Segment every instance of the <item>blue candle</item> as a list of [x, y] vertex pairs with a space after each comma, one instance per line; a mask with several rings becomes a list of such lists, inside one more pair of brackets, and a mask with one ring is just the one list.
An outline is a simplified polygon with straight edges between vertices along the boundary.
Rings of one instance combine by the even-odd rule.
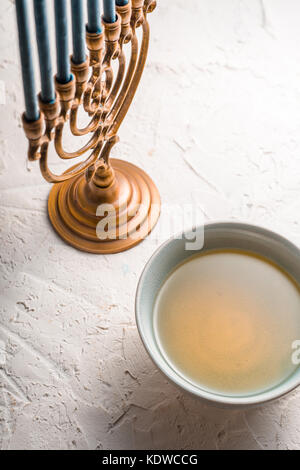
[[119, 6], [123, 6], [127, 5], [129, 0], [116, 0], [116, 5]]
[[101, 24], [100, 2], [100, 0], [88, 0], [87, 6], [88, 8], [88, 23], [87, 28], [88, 32], [93, 33], [99, 33], [102, 31]]
[[75, 64], [80, 64], [86, 61], [85, 40], [85, 30], [83, 9], [83, 5], [82, 0], [72, 0], [71, 4], [72, 14], [72, 25], [73, 47], [73, 54], [72, 59]]
[[55, 100], [54, 81], [53, 81], [49, 39], [46, 0], [34, 0], [34, 10], [37, 42], [39, 58], [41, 81], [41, 98], [43, 102], [50, 102]]
[[18, 30], [19, 44], [21, 63], [23, 83], [25, 103], [25, 116], [28, 121], [36, 121], [39, 117], [39, 111], [36, 93], [34, 72], [30, 36], [30, 32], [28, 12], [26, 6], [26, 0], [16, 0], [16, 9]]
[[67, 11], [66, 0], [55, 0], [55, 16], [56, 38], [56, 46], [57, 68], [57, 78], [58, 82], [62, 83], [66, 83], [70, 81], [71, 76], [70, 71], [69, 51], [68, 44], [68, 24]]
[[104, 21], [108, 23], [114, 23], [116, 20], [115, 4], [115, 0], [103, 0], [103, 8], [104, 12], [103, 17]]

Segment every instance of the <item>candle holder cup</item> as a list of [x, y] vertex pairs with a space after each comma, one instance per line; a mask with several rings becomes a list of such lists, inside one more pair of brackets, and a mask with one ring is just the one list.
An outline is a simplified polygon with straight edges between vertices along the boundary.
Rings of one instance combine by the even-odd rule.
[[[118, 142], [117, 132], [129, 108], [140, 80], [145, 64], [149, 41], [149, 26], [146, 15], [155, 9], [156, 2], [152, 0], [133, 0], [126, 5], [117, 7], [117, 20], [113, 23], [106, 23], [102, 17], [103, 29], [101, 33], [86, 32], [86, 41], [89, 55], [84, 63], [76, 64], [71, 61], [72, 77], [68, 83], [60, 83], [55, 77], [56, 91], [56, 100], [50, 103], [45, 103], [39, 99], [40, 119], [29, 123], [23, 114], [23, 127], [29, 141], [28, 160], [39, 160], [41, 172], [47, 181], [54, 184], [49, 196], [48, 211], [51, 222], [58, 234], [67, 242], [78, 249], [93, 253], [113, 253], [125, 250], [135, 245], [148, 235], [156, 223], [160, 212], [160, 199], [158, 191], [152, 180], [143, 170], [128, 162], [117, 159], [110, 159], [111, 148]], [[48, 165], [48, 152], [50, 142], [54, 142], [56, 152], [61, 159], [67, 160], [86, 155], [85, 160], [72, 166], [62, 174], [53, 174]], [[88, 142], [75, 152], [65, 152], [63, 144], [63, 134], [67, 123], [74, 136], [90, 136]], [[85, 128], [78, 127], [78, 114], [82, 107], [91, 120]], [[125, 57], [125, 45], [131, 49], [128, 64]], [[141, 42], [135, 32], [138, 27], [142, 28]], [[112, 61], [117, 61], [117, 72], [113, 72]]]

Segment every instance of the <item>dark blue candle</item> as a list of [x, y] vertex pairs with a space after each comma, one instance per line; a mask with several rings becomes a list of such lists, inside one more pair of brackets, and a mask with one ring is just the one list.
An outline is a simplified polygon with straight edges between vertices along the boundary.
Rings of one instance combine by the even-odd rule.
[[100, 0], [88, 0], [87, 6], [88, 8], [88, 23], [87, 28], [88, 32], [93, 33], [99, 33], [102, 31], [101, 24], [100, 2]]
[[123, 6], [127, 5], [129, 0], [116, 0], [116, 5], [119, 6]]
[[114, 23], [116, 20], [115, 4], [115, 0], [103, 0], [103, 8], [104, 12], [103, 17], [104, 21], [108, 23]]
[[69, 52], [68, 41], [68, 24], [67, 11], [66, 0], [55, 0], [55, 18], [56, 40], [56, 46], [57, 68], [57, 78], [58, 82], [63, 83], [68, 83], [71, 77], [70, 70]]
[[85, 40], [85, 30], [83, 9], [83, 5], [82, 0], [71, 0], [72, 18], [72, 25], [73, 47], [73, 54], [72, 59], [75, 64], [79, 64], [86, 61]]
[[49, 38], [47, 13], [46, 0], [34, 0], [34, 10], [37, 42], [39, 58], [41, 81], [41, 98], [43, 102], [50, 102], [55, 99], [54, 80], [53, 80], [51, 59]]
[[18, 30], [19, 44], [21, 63], [23, 83], [25, 103], [25, 115], [28, 121], [36, 121], [39, 117], [39, 112], [35, 86], [35, 82], [30, 35], [29, 19], [26, 4], [27, 0], [16, 0], [16, 9]]

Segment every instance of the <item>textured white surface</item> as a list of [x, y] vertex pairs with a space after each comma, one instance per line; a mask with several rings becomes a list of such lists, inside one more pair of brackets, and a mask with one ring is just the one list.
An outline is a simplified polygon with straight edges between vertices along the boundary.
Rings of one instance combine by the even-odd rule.
[[[81, 253], [68, 246], [55, 234], [47, 220], [46, 201], [50, 187], [41, 177], [37, 163], [26, 164], [26, 141], [19, 121], [23, 105], [18, 53], [16, 45], [13, 1], [0, 1], [0, 71], [1, 91], [5, 83], [6, 104], [1, 104], [0, 168], [1, 176], [1, 248], [0, 385], [0, 448], [19, 449], [176, 449], [295, 449], [300, 447], [300, 389], [285, 398], [256, 410], [240, 411], [220, 410], [204, 406], [197, 400], [180, 392], [163, 378], [146, 355], [136, 330], [134, 316], [134, 293], [141, 270], [158, 243], [148, 239], [131, 251], [113, 256], [98, 256]], [[155, 179], [164, 203], [192, 202], [194, 192], [207, 220], [224, 219], [243, 220], [272, 228], [300, 245], [300, 26], [300, 3], [296, 0], [173, 0], [169, 2], [161, 0], [156, 11], [150, 17], [152, 34], [149, 58], [136, 98], [120, 131], [121, 142], [114, 151], [115, 155], [139, 165]]]

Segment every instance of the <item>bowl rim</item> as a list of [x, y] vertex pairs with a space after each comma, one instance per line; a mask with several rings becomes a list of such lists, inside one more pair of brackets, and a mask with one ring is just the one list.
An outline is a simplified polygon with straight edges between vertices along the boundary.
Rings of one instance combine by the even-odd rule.
[[[300, 376], [295, 378], [288, 386], [287, 379], [281, 383], [263, 392], [247, 396], [231, 396], [223, 395], [202, 389], [186, 379], [183, 375], [179, 375], [177, 371], [168, 365], [172, 373], [162, 367], [158, 362], [154, 356], [143, 331], [139, 308], [142, 289], [145, 277], [149, 269], [153, 262], [165, 248], [180, 236], [182, 236], [188, 232], [182, 231], [171, 236], [158, 247], [147, 261], [142, 271], [137, 285], [135, 297], [135, 316], [137, 328], [141, 339], [145, 349], [153, 363], [163, 374], [170, 381], [181, 389], [191, 394], [208, 402], [226, 406], [245, 406], [258, 405], [272, 401], [281, 397], [292, 391], [300, 385]], [[269, 229], [262, 226], [242, 222], [226, 221], [218, 221], [216, 222], [208, 222], [193, 228], [189, 232], [202, 229], [237, 229], [250, 232], [255, 232], [275, 241], [295, 252], [300, 256], [300, 248], [283, 236]], [[174, 268], [178, 265], [174, 264]]]

